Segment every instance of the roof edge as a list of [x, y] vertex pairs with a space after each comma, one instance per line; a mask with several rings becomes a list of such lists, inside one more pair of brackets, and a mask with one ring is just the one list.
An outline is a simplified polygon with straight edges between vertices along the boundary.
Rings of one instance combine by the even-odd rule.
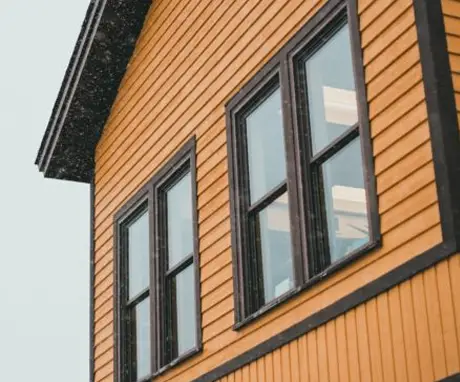
[[35, 161], [39, 169], [46, 177], [90, 183], [94, 168], [94, 151], [116, 96], [139, 35], [152, 0], [91, 0], [55, 103]]

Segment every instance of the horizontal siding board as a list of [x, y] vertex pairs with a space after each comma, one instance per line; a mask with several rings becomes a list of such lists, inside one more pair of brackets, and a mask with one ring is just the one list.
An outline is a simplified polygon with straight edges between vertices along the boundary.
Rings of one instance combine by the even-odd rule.
[[404, 222], [409, 218], [414, 216], [419, 213], [419, 212], [436, 203], [437, 197], [436, 184], [432, 182], [420, 190], [420, 191], [404, 200], [395, 207], [381, 216], [381, 229], [383, 234], [393, 229]]
[[[222, 251], [228, 248], [230, 241], [230, 223], [229, 218], [221, 222], [216, 226], [214, 227], [213, 231], [206, 235], [201, 236], [200, 232], [200, 257], [203, 265], [207, 263], [211, 259]], [[217, 252], [212, 252], [216, 247], [221, 250]]]
[[412, 87], [408, 92], [395, 103], [390, 106], [384, 111], [374, 118], [371, 122], [371, 135], [374, 137], [388, 126], [393, 123], [397, 121], [405, 115], [407, 111], [424, 99], [424, 94], [423, 83], [419, 82], [416, 86]]
[[202, 314], [206, 313], [209, 309], [225, 299], [230, 296], [233, 292], [233, 280], [228, 280], [207, 296], [202, 297]]
[[392, 5], [393, 1], [391, 0], [385, 0], [383, 1], [374, 1], [365, 11], [361, 13], [360, 18], [360, 30], [363, 31], [375, 20]]
[[234, 300], [232, 296], [226, 298], [222, 301], [211, 308], [202, 315], [202, 324], [203, 328], [212, 323], [225, 314], [233, 310]]
[[364, 41], [362, 45], [364, 49], [363, 56], [364, 65], [367, 65], [380, 54], [382, 47], [390, 46], [406, 31], [414, 25], [415, 19], [412, 7], [410, 7], [401, 14], [392, 15], [391, 19], [391, 25], [385, 30], [380, 30], [380, 33], [376, 37], [372, 39], [367, 46]]
[[[397, 166], [404, 158], [413, 153], [417, 156], [420, 152], [420, 163], [424, 162], [423, 157], [428, 156], [431, 160], [432, 156], [430, 146], [426, 144], [430, 139], [430, 135], [427, 121], [424, 121], [422, 124], [416, 127], [406, 135], [390, 146], [384, 151], [375, 157], [375, 172], [378, 178], [378, 182], [385, 183], [384, 174], [392, 171], [397, 172]], [[407, 172], [404, 174], [408, 175], [412, 172]]]
[[451, 16], [454, 18], [456, 18], [460, 19], [460, 2], [457, 0], [443, 0], [441, 1], [443, 13], [446, 15]]
[[402, 55], [405, 54], [410, 47], [417, 43], [417, 33], [414, 25], [401, 34], [396, 42], [390, 45], [382, 45], [378, 56], [371, 62], [365, 65], [365, 73], [366, 81], [369, 82], [389, 66]]
[[[411, 7], [412, 3], [411, 0], [396, 0], [392, 2], [384, 1], [376, 1], [374, 6], [376, 11], [379, 11], [379, 7], [384, 9], [379, 15], [379, 17], [374, 17], [373, 22], [369, 24], [368, 23], [366, 28], [361, 28], [361, 41], [363, 48], [367, 47], [376, 39], [382, 36], [382, 31], [388, 31], [389, 29], [401, 24], [405, 25], [404, 17], [411, 16], [406, 14], [408, 9], [412, 9]], [[372, 10], [370, 8], [365, 12], [367, 13]], [[366, 22], [366, 18], [364, 18], [364, 22]], [[360, 22], [363, 22], [361, 17]], [[387, 7], [389, 3], [391, 6]]]
[[417, 42], [410, 47], [399, 57], [392, 63], [382, 71], [381, 70], [380, 74], [367, 84], [367, 96], [369, 102], [373, 101], [375, 97], [379, 95], [404, 75], [412, 68], [420, 62], [420, 57]]
[[444, 16], [445, 29], [447, 34], [455, 35], [456, 36], [460, 36], [460, 31], [458, 27], [458, 21], [460, 18], [447, 15]]
[[[206, 246], [207, 241], [200, 242], [200, 248], [204, 248], [200, 253], [200, 266], [203, 267], [209, 264], [210, 261], [217, 257], [225, 251], [229, 249], [231, 245], [231, 236], [229, 227], [227, 225], [223, 225], [222, 235], [214, 238], [215, 241]], [[211, 237], [211, 235], [208, 236]]]
[[379, 196], [379, 206], [380, 214], [387, 212], [387, 211], [416, 193], [421, 189], [434, 180], [434, 171], [432, 163], [428, 163], [405, 178], [397, 185], [388, 190]]
[[447, 38], [448, 51], [453, 54], [460, 54], [460, 36], [453, 35], [449, 35], [448, 33]]
[[369, 114], [371, 119], [378, 115], [380, 113], [385, 110], [403, 96], [405, 93], [422, 80], [421, 64], [417, 63], [398, 79], [394, 81], [391, 85], [369, 103]]
[[[109, 122], [115, 131], [120, 132], [117, 128], [126, 118], [129, 113], [134, 114], [138, 113], [141, 109], [138, 100], [144, 96], [147, 91], [159, 81], [158, 87], [164, 84], [165, 79], [170, 77], [179, 64], [190, 65], [190, 61], [185, 62], [185, 58], [192, 52], [197, 51], [197, 43], [203, 44], [203, 39], [214, 25], [208, 21], [210, 17], [215, 17], [217, 22], [227, 9], [226, 7], [218, 7], [220, 1], [207, 1], [198, 3], [188, 0], [185, 4], [183, 0], [181, 6], [175, 8], [171, 20], [173, 22], [170, 28], [162, 28], [165, 33], [150, 36], [154, 43], [150, 48], [150, 53], [147, 58], [137, 57], [142, 66], [134, 70], [137, 75], [123, 95], [127, 100], [123, 103], [123, 97], [114, 105], [116, 108]], [[217, 8], [218, 13], [209, 15], [205, 12], [200, 18], [202, 9], [213, 10], [207, 6], [211, 3]], [[100, 161], [104, 156], [109, 157], [112, 153], [109, 146], [108, 150], [101, 152]], [[185, 34], [191, 27], [199, 29], [192, 33]], [[120, 134], [116, 137], [108, 137], [115, 141], [120, 138]], [[163, 74], [168, 77], [153, 75], [154, 73]], [[189, 7], [193, 7], [196, 11], [191, 13]], [[180, 70], [174, 74], [177, 76], [181, 74]], [[199, 28], [205, 20], [204, 28]], [[167, 33], [173, 33], [172, 37]]]
[[426, 164], [432, 161], [431, 143], [428, 137], [427, 140], [423, 142], [414, 150], [405, 155], [397, 162], [393, 164], [394, 165], [381, 173], [378, 179], [377, 186], [379, 194], [398, 184], [398, 182], [402, 180], [412, 173]]
[[228, 265], [230, 265], [232, 260], [231, 251], [227, 250], [215, 256], [212, 261], [205, 265], [201, 267], [201, 281], [204, 282]]
[[228, 280], [232, 278], [232, 265], [227, 265], [218, 272], [205, 281], [201, 283], [201, 293], [202, 297], [204, 297], [213, 291], [221, 285]]
[[382, 152], [391, 147], [398, 142], [409, 133], [420, 125], [427, 119], [427, 110], [425, 102], [422, 101], [411, 109], [397, 121], [391, 124], [373, 139], [373, 148], [374, 156], [376, 157], [382, 153]]

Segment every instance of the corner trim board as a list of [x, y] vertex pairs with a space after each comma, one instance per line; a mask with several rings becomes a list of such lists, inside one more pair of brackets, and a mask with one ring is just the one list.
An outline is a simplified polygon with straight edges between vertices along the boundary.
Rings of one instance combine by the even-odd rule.
[[427, 108], [435, 174], [443, 239], [445, 241], [454, 240], [458, 251], [460, 247], [460, 144], [457, 115], [452, 77], [449, 59], [443, 13], [440, 0], [414, 0], [413, 2], [425, 93]]
[[90, 276], [90, 287], [89, 296], [90, 300], [89, 307], [90, 310], [89, 315], [90, 324], [89, 329], [90, 334], [89, 347], [90, 345], [89, 354], [90, 363], [89, 368], [90, 377], [88, 381], [94, 382], [95, 378], [95, 359], [94, 334], [95, 330], [94, 311], [95, 304], [94, 300], [95, 268], [95, 206], [95, 181], [93, 175], [90, 185]]
[[236, 370], [281, 347], [348, 311], [386, 291], [456, 253], [455, 243], [449, 242], [439, 244], [425, 252], [417, 256], [375, 280], [367, 284], [325, 308], [310, 316], [291, 327], [281, 332], [240, 355], [228, 361], [207, 373], [193, 380], [193, 382], [213, 382]]

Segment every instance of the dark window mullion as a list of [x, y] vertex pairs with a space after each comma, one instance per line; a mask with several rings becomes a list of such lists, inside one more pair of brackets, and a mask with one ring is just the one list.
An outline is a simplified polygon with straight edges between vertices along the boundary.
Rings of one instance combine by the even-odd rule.
[[238, 171], [236, 181], [238, 184], [239, 194], [238, 201], [239, 212], [241, 219], [239, 223], [239, 230], [241, 246], [240, 261], [241, 273], [239, 276], [240, 293], [243, 297], [239, 302], [245, 317], [253, 312], [255, 305], [258, 309], [260, 302], [259, 296], [260, 292], [259, 284], [254, 282], [257, 275], [257, 262], [255, 256], [250, 255], [256, 253], [254, 242], [252, 239], [256, 232], [256, 227], [249, 217], [248, 211], [250, 206], [249, 165], [247, 135], [245, 119], [240, 114], [235, 122], [236, 130], [236, 134], [235, 138], [236, 144], [236, 158]]
[[166, 363], [170, 362], [177, 357], [177, 338], [176, 334], [177, 322], [176, 296], [175, 283], [175, 276], [165, 276], [165, 293], [164, 304], [165, 318], [166, 340], [164, 345], [165, 349]]
[[293, 62], [291, 68], [291, 74], [294, 79], [294, 83], [292, 95], [293, 97], [292, 104], [295, 108], [295, 123], [296, 123], [300, 161], [301, 191], [305, 202], [302, 208], [305, 218], [307, 249], [306, 273], [311, 277], [315, 275], [321, 267], [321, 263], [325, 261], [319, 259], [327, 250], [324, 246], [324, 240], [321, 240], [323, 233], [321, 229], [323, 225], [321, 209], [318, 208], [318, 202], [323, 199], [321, 198], [322, 191], [318, 188], [321, 184], [318, 173], [312, 170], [311, 162], [312, 154], [312, 140], [309, 119], [308, 94], [308, 87], [306, 79], [306, 71], [301, 58]]
[[345, 147], [353, 140], [359, 136], [359, 124], [357, 123], [351, 127], [345, 132], [335, 139], [313, 157], [309, 160], [311, 164], [318, 164], [323, 163], [339, 151]]
[[127, 328], [126, 333], [127, 335], [128, 353], [129, 351], [128, 358], [130, 360], [129, 373], [129, 378], [132, 382], [137, 380], [137, 362], [136, 331], [135, 306], [126, 309], [126, 316], [130, 318], [127, 319]]
[[150, 292], [149, 293], [149, 288], [146, 288], [145, 290], [141, 292], [126, 303], [126, 308], [130, 308], [136, 305], [147, 297], [149, 296]]
[[150, 229], [149, 239], [150, 241], [149, 256], [150, 278], [150, 284], [151, 292], [149, 293], [150, 317], [150, 331], [151, 339], [150, 337], [151, 360], [151, 371], [154, 372], [159, 368], [159, 350], [157, 346], [158, 342], [158, 334], [157, 329], [158, 319], [157, 300], [158, 302], [157, 289], [157, 271], [156, 273], [157, 265], [157, 252], [158, 244], [156, 241], [156, 235], [155, 235], [157, 224], [155, 220], [156, 212], [158, 207], [155, 202], [155, 191], [153, 187], [149, 186], [148, 208]]
[[262, 262], [261, 237], [260, 234], [260, 224], [258, 220], [258, 212], [248, 213], [248, 226], [250, 239], [247, 253], [246, 254], [246, 259], [242, 259], [249, 276], [244, 280], [249, 286], [246, 288], [247, 298], [246, 314], [248, 315], [259, 309], [265, 303], [264, 292], [264, 284]]
[[156, 188], [155, 199], [157, 210], [157, 223], [156, 228], [158, 248], [157, 255], [157, 290], [158, 288], [157, 299], [157, 333], [159, 341], [156, 347], [158, 354], [157, 359], [159, 359], [159, 368], [170, 362], [170, 357], [168, 349], [169, 321], [167, 307], [168, 291], [166, 275], [167, 271], [168, 257], [168, 244], [167, 239], [168, 235], [167, 222], [167, 212], [166, 193]]
[[192, 253], [187, 256], [183, 258], [180, 262], [176, 264], [171, 268], [166, 271], [166, 277], [174, 276], [179, 273], [193, 263], [193, 253]]
[[291, 231], [292, 249], [294, 273], [294, 282], [295, 286], [302, 285], [308, 276], [305, 271], [307, 263], [306, 233], [303, 222], [305, 218], [304, 212], [302, 214], [303, 196], [301, 190], [301, 174], [299, 170], [299, 163], [301, 163], [298, 144], [298, 132], [295, 121], [295, 104], [293, 101], [293, 88], [295, 88], [294, 79], [290, 72], [289, 59], [286, 51], [280, 60], [280, 78], [284, 129], [287, 181], [287, 191], [289, 203], [289, 211]]
[[258, 213], [270, 204], [287, 191], [287, 183], [285, 179], [284, 181], [270, 191], [255, 203], [248, 208], [248, 213], [252, 214], [253, 213]]
[[329, 227], [327, 221], [324, 186], [321, 166], [311, 165], [309, 177], [311, 183], [310, 192], [311, 197], [310, 202], [310, 209], [313, 222], [311, 229], [312, 230], [311, 234], [314, 239], [311, 243], [312, 253], [317, 255], [310, 258], [310, 270], [312, 275], [319, 273], [327, 267], [330, 263], [328, 232]]

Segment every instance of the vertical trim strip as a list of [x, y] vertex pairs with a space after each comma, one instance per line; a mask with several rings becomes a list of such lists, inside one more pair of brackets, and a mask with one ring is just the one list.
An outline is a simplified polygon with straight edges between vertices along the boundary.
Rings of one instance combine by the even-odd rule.
[[414, 0], [414, 9], [426, 99], [435, 173], [443, 239], [445, 241], [453, 240], [458, 250], [460, 247], [460, 145], [456, 107], [447, 45], [443, 14], [440, 0]]
[[89, 362], [90, 360], [89, 370], [90, 376], [89, 381], [94, 382], [95, 378], [95, 374], [94, 372], [95, 368], [94, 361], [95, 363], [94, 354], [94, 332], [95, 328], [94, 315], [94, 295], [95, 273], [95, 226], [95, 184], [94, 173], [90, 185], [90, 276], [90, 287], [89, 296], [90, 300], [89, 309], [89, 317], [90, 323], [89, 329], [90, 333], [89, 348]]
[[369, 104], [368, 100], [362, 49], [358, 9], [357, 0], [349, 0], [347, 10], [352, 52], [353, 67], [358, 98], [357, 102], [359, 119], [361, 142], [361, 147], [364, 167], [365, 187], [368, 205], [367, 208], [370, 233], [369, 237], [374, 241], [376, 246], [380, 246], [381, 240], [380, 218], [377, 194], [377, 182], [375, 174], [375, 167], [370, 125], [369, 110]]

